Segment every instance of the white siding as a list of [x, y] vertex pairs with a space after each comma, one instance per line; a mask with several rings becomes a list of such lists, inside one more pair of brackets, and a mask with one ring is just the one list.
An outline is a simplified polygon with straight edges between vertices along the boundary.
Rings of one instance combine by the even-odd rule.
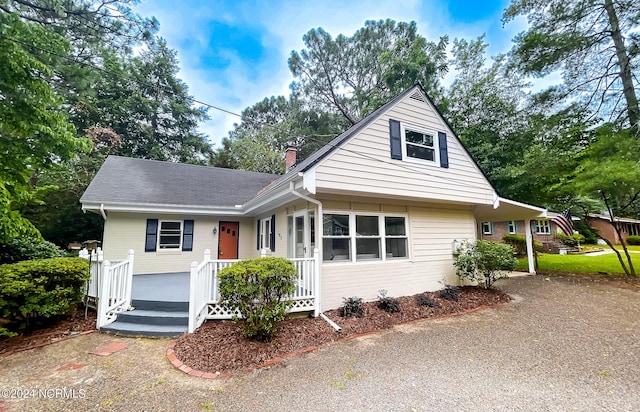
[[[120, 213], [110, 212], [104, 228], [103, 248], [106, 259], [117, 260], [125, 258], [129, 249], [134, 249], [134, 274], [166, 273], [175, 272], [188, 272], [193, 261], [202, 262], [205, 249], [210, 249], [213, 258], [217, 257], [218, 235], [213, 235], [213, 228], [219, 228], [218, 221], [239, 221], [239, 258], [257, 257], [258, 253], [255, 246], [255, 230], [251, 219], [232, 217], [219, 217], [130, 213]], [[154, 252], [145, 252], [145, 245], [146, 223], [148, 218], [163, 220], [194, 220], [194, 228], [193, 251], [189, 252], [178, 250], [171, 251], [161, 250]]]
[[[341, 305], [343, 297], [358, 296], [368, 301], [375, 300], [380, 289], [388, 290], [388, 296], [405, 296], [444, 288], [442, 282], [449, 284], [457, 284], [458, 280], [453, 265], [452, 243], [454, 240], [475, 239], [475, 221], [470, 207], [447, 207], [432, 205], [430, 206], [407, 206], [409, 222], [409, 239], [410, 259], [403, 261], [348, 263], [322, 263], [322, 310], [335, 309]], [[398, 206], [381, 205], [382, 210], [399, 210]], [[376, 207], [372, 207], [372, 211], [376, 211]]]
[[[492, 204], [495, 193], [481, 172], [435, 110], [427, 103], [407, 97], [390, 109], [368, 127], [333, 152], [325, 161], [321, 162], [316, 171], [317, 192], [340, 193], [364, 193], [450, 202]], [[437, 131], [446, 132], [447, 138], [449, 168], [441, 168], [438, 163], [429, 164], [412, 159], [399, 161], [390, 159], [389, 119], [394, 119], [401, 122], [423, 127], [434, 132], [437, 141]]]

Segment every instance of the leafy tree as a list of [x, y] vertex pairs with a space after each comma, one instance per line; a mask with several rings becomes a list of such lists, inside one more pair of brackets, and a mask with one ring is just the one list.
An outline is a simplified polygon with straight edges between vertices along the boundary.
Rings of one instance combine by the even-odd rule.
[[[578, 194], [601, 200], [611, 218], [611, 225], [621, 240], [621, 244], [623, 248], [624, 258], [611, 242], [595, 232], [597, 236], [605, 241], [616, 254], [623, 269], [627, 276], [637, 276], [625, 241], [622, 235], [622, 228], [616, 218], [625, 216], [632, 207], [637, 207], [640, 202], [640, 144], [628, 129], [619, 129], [609, 124], [600, 127], [596, 130], [590, 144], [576, 156], [579, 163], [574, 174], [568, 176], [566, 189]], [[585, 205], [582, 209], [583, 221], [593, 208]]]
[[283, 173], [285, 168], [284, 161], [284, 151], [289, 144], [298, 147], [297, 160], [301, 161], [341, 132], [346, 126], [338, 116], [318, 111], [305, 109], [303, 103], [292, 94], [288, 99], [283, 96], [266, 98], [243, 111], [241, 120], [223, 141], [223, 147], [217, 151], [212, 160], [213, 166], [236, 168], [268, 173]]
[[543, 76], [557, 70], [562, 70], [564, 86], [557, 94], [559, 98], [579, 99], [595, 113], [613, 120], [623, 119], [637, 131], [640, 117], [637, 95], [638, 82], [635, 72], [638, 66], [640, 55], [638, 51], [640, 37], [637, 30], [640, 19], [640, 3], [632, 0], [512, 0], [504, 15], [503, 21], [507, 22], [521, 15], [527, 16], [530, 26], [528, 30], [516, 36], [513, 53], [514, 65], [524, 73]]
[[52, 67], [54, 63], [51, 54], [39, 52], [46, 49], [63, 54], [69, 44], [60, 36], [47, 31], [37, 24], [22, 21], [16, 14], [0, 11], [0, 97], [0, 151], [2, 158], [0, 165], [0, 242], [21, 235], [39, 236], [36, 229], [20, 215], [19, 209], [36, 198], [37, 192], [30, 188], [29, 177], [37, 170], [49, 167], [56, 161], [71, 158], [78, 152], [88, 148], [90, 142], [75, 137], [73, 128], [61, 108], [62, 101], [51, 88], [48, 82], [55, 74]]
[[312, 107], [341, 115], [352, 125], [385, 103], [396, 94], [419, 81], [434, 95], [439, 92], [439, 79], [447, 70], [446, 54], [447, 37], [440, 38], [438, 42], [429, 42], [417, 33], [417, 26], [415, 22], [407, 23], [388, 20], [369, 21], [351, 37], [340, 34], [335, 39], [322, 28], [312, 29], [303, 38], [306, 48], [300, 52], [292, 51], [288, 66], [299, 82], [294, 86], [299, 88]]
[[466, 242], [461, 253], [457, 257], [454, 262], [457, 275], [462, 279], [467, 279], [471, 281], [481, 283], [485, 289], [489, 289], [494, 282], [500, 279], [509, 277], [505, 272], [514, 270], [517, 263], [513, 248], [507, 244], [478, 240], [474, 243]]

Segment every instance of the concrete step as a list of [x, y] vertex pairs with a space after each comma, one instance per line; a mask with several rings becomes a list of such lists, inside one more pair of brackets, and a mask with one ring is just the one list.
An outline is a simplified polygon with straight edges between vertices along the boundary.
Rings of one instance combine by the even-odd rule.
[[123, 312], [118, 315], [117, 320], [126, 323], [132, 323], [144, 325], [158, 325], [167, 326], [171, 325], [188, 326], [188, 311], [169, 311], [147, 310], [135, 309], [135, 310]]
[[141, 336], [148, 337], [178, 337], [187, 332], [188, 326], [174, 325], [154, 325], [133, 323], [116, 320], [116, 321], [100, 329], [101, 331], [121, 336], [137, 337]]
[[176, 312], [188, 312], [189, 308], [189, 302], [187, 301], [182, 302], [178, 301], [164, 301], [146, 300], [132, 299], [132, 306], [137, 310], [159, 311]]

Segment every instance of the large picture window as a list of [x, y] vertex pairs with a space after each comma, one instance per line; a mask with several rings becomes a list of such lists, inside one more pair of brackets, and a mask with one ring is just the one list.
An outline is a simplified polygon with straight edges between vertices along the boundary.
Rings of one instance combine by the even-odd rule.
[[352, 213], [346, 214], [330, 214], [323, 215], [323, 261], [354, 261], [358, 262], [372, 260], [384, 260], [408, 257], [408, 240], [406, 228], [406, 218], [402, 216], [390, 216]]
[[158, 239], [158, 248], [161, 250], [177, 250], [181, 249], [182, 235], [182, 221], [160, 221], [160, 227]]

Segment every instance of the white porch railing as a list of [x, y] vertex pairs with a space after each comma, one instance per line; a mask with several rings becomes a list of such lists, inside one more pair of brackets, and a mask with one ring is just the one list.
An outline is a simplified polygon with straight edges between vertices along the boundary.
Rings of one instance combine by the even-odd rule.
[[90, 255], [85, 251], [80, 253], [80, 257], [90, 259], [90, 270], [91, 276], [86, 287], [86, 300], [88, 305], [97, 309], [97, 329], [105, 326], [115, 321], [118, 313], [122, 312], [130, 308], [131, 304], [131, 293], [133, 273], [134, 250], [129, 250], [127, 259], [120, 261], [111, 262], [101, 258], [101, 252], [99, 249], [97, 253]]
[[[219, 271], [240, 260], [211, 260], [210, 251], [206, 249], [203, 263], [193, 262], [191, 266], [190, 279], [189, 320], [188, 332], [193, 333], [207, 319], [231, 319], [235, 313], [219, 303], [219, 280], [218, 276]], [[294, 264], [297, 270], [296, 289], [291, 299], [293, 300], [293, 306], [289, 312], [299, 312], [314, 311], [314, 315], [318, 316], [317, 294], [319, 278], [319, 256], [318, 249], [315, 249], [313, 258], [302, 258], [290, 259]], [[260, 255], [265, 256], [264, 252]]]

